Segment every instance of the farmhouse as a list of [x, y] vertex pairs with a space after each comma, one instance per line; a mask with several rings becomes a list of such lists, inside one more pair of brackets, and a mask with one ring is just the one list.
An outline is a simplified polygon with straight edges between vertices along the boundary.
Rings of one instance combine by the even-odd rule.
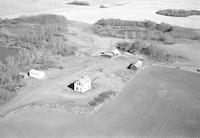
[[41, 71], [33, 69], [31, 69], [28, 73], [29, 76], [37, 79], [41, 79], [45, 77], [45, 73]]
[[89, 77], [90, 76], [82, 76], [79, 80], [75, 81], [74, 86], [74, 90], [81, 93], [84, 93], [90, 89], [91, 89], [91, 81]]

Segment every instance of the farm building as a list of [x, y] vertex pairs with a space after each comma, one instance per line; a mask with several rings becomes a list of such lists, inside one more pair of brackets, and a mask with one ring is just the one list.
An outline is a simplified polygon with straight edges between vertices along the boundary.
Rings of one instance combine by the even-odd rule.
[[91, 89], [91, 81], [89, 77], [87, 76], [82, 76], [79, 80], [75, 81], [74, 86], [74, 90], [81, 93], [84, 93], [90, 89]]
[[137, 70], [137, 69], [132, 62], [127, 68], [128, 69], [133, 70]]
[[19, 78], [23, 79], [27, 79], [28, 77], [28, 73], [22, 72], [21, 72], [18, 74]]
[[100, 53], [101, 57], [112, 58], [114, 56], [112, 52], [110, 51], [105, 51], [107, 52], [102, 52]]
[[45, 77], [45, 73], [41, 71], [33, 69], [31, 69], [28, 73], [29, 76], [37, 79], [41, 79]]
[[118, 49], [114, 49], [110, 51], [115, 55], [113, 56], [120, 56], [120, 51]]
[[139, 60], [134, 64], [132, 63], [126, 68], [133, 70], [137, 70], [142, 68], [142, 62], [143, 61]]
[[100, 52], [100, 56], [110, 58], [118, 56], [120, 56], [120, 51], [117, 49], [109, 49], [109, 50], [102, 52]]
[[99, 51], [98, 51], [92, 54], [92, 56], [99, 56], [109, 58], [116, 57], [121, 55], [121, 52], [117, 49], [107, 49]]
[[142, 67], [142, 61], [140, 60], [138, 60], [135, 64], [134, 66], [138, 69], [141, 69]]

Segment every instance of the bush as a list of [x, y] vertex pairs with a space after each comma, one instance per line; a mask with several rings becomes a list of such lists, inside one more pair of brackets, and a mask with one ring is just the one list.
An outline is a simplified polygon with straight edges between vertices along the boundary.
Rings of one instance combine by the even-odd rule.
[[75, 1], [67, 3], [68, 4], [76, 5], [89, 6], [89, 3], [84, 1]]
[[163, 9], [165, 10], [160, 10], [155, 13], [158, 14], [168, 16], [181, 17], [185, 17], [193, 15], [200, 15], [200, 11], [196, 10], [188, 10], [190, 11], [179, 9]]
[[108, 8], [104, 6], [105, 5], [100, 5], [99, 9], [100, 8]]
[[[128, 51], [131, 47], [131, 43], [127, 42], [121, 42], [116, 44], [118, 45], [116, 46], [118, 50], [119, 49], [121, 51]], [[130, 53], [132, 53], [131, 51]]]
[[149, 20], [141, 21], [131, 21], [127, 20], [113, 19], [102, 19], [98, 20], [95, 24], [95, 25], [106, 26], [124, 26], [128, 27], [126, 26], [133, 27], [139, 27], [149, 29], [154, 29], [164, 32], [169, 31], [173, 31], [173, 26], [170, 25], [165, 23], [158, 24], [154, 22]]
[[25, 42], [30, 43], [34, 45], [38, 48], [41, 48], [44, 41], [50, 41], [54, 36], [54, 34], [59, 34], [64, 32], [67, 31], [67, 20], [64, 16], [60, 16], [51, 14], [40, 14], [42, 15], [34, 16], [29, 16], [27, 17], [25, 16], [14, 19], [17, 20], [23, 23], [29, 23], [33, 26], [31, 29], [27, 29], [22, 32], [18, 34], [17, 33], [18, 40]]
[[76, 48], [72, 46], [71, 46], [66, 42], [61, 39], [62, 38], [56, 38], [58, 39], [54, 39], [50, 42], [48, 43], [46, 48], [48, 49], [50, 48], [53, 54], [56, 55], [60, 55], [64, 57], [67, 56], [76, 54], [75, 53]]
[[[59, 37], [55, 36], [55, 34], [61, 34], [68, 29], [66, 29], [67, 25], [67, 21], [63, 16], [51, 15], [37, 15], [39, 16], [21, 17], [19, 19], [20, 21], [25, 22], [36, 23], [36, 24], [33, 29], [24, 31], [24, 32], [17, 36], [18, 37], [18, 41], [21, 41], [26, 43], [31, 44], [32, 49], [33, 47], [41, 51], [49, 51], [52, 55], [56, 55], [67, 56], [72, 55], [76, 52], [73, 52], [76, 50], [75, 47], [69, 45], [64, 39], [64, 35], [60, 35]], [[40, 59], [39, 59], [37, 63], [43, 63], [44, 60]], [[45, 65], [45, 68], [48, 66], [44, 64], [42, 65]], [[50, 61], [47, 61], [47, 65], [49, 62]]]
[[160, 23], [162, 24], [158, 24], [156, 27], [156, 29], [163, 32], [163, 33], [168, 32], [172, 32], [174, 29], [174, 27], [170, 25], [165, 23]]
[[16, 93], [16, 89], [20, 81], [18, 76], [19, 70], [19, 65], [20, 63], [18, 59], [13, 57], [7, 57], [4, 62], [0, 61], [0, 101], [1, 103], [10, 99], [10, 97], [14, 95]]
[[14, 91], [8, 91], [2, 88], [0, 88], [0, 105], [3, 104], [9, 100], [16, 95], [16, 92]]
[[67, 19], [63, 16], [52, 14], [39, 14], [41, 15], [26, 16], [22, 16], [18, 18], [14, 19], [17, 20], [20, 22], [30, 23], [46, 25], [56, 25], [54, 24], [61, 25], [65, 25], [63, 26], [67, 25]]
[[159, 24], [156, 23], [148, 20], [142, 22], [138, 21], [126, 21], [118, 19], [101, 19], [97, 21], [94, 26], [94, 32], [99, 35], [102, 36], [109, 37], [126, 38], [138, 40], [149, 40], [160, 41], [164, 41], [164, 43], [173, 44], [171, 43], [175, 42], [172, 33], [170, 33], [174, 31], [174, 27], [168, 24], [163, 23]]
[[167, 62], [173, 62], [178, 58], [184, 58], [180, 56], [178, 56], [176, 55], [168, 52], [168, 51], [161, 48], [157, 46], [150, 44], [139, 41], [131, 43], [127, 42], [123, 42], [117, 43], [117, 49], [122, 50], [120, 51], [125, 51], [133, 54], [134, 53], [136, 52], [144, 55], [149, 57], [154, 60], [158, 61]]
[[195, 29], [184, 28], [180, 27], [176, 27], [174, 33], [173, 31], [173, 36], [176, 38], [190, 39], [195, 40], [200, 40], [200, 33]]
[[174, 37], [171, 35], [173, 34], [165, 33], [161, 36], [163, 37], [161, 38], [164, 43], [167, 44], [174, 44], [176, 41]]
[[9, 23], [9, 28], [12, 32], [12, 36], [6, 34], [2, 32], [0, 35], [2, 36], [0, 40], [1, 43], [9, 47], [18, 47], [19, 53], [14, 57], [7, 57], [4, 61], [0, 61], [0, 102], [6, 101], [16, 94], [17, 90], [21, 85], [22, 78], [19, 77], [19, 72], [27, 71], [31, 68], [42, 69], [46, 69], [54, 67], [58, 67], [55, 56], [59, 55], [64, 56], [74, 55], [75, 47], [69, 45], [66, 40], [64, 35], [55, 36], [55, 34], [64, 34], [67, 30], [67, 21], [65, 17], [61, 16], [46, 14], [42, 14], [37, 16], [25, 16], [14, 19], [8, 19], [3, 21], [5, 24]]
[[89, 102], [88, 104], [90, 104], [88, 105], [95, 107], [93, 106], [98, 106], [98, 105], [103, 103], [107, 100], [116, 95], [116, 93], [115, 92], [107, 91], [109, 92], [104, 92], [98, 95], [98, 97], [94, 98], [94, 100]]
[[58, 26], [50, 25], [41, 25], [39, 26], [40, 25], [36, 26], [35, 27], [33, 30], [29, 30], [28, 32], [28, 30], [22, 33], [17, 36], [19, 41], [27, 42], [27, 43], [35, 45], [35, 47], [40, 48], [41, 48], [44, 42], [48, 42], [52, 39], [53, 39], [55, 33], [62, 33], [62, 32], [59, 28]]

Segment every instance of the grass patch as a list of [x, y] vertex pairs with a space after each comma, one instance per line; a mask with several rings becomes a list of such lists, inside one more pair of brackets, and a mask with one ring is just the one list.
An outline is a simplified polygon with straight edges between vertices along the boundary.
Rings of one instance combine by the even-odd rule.
[[187, 28], [177, 27], [176, 27], [174, 32], [173, 33], [174, 37], [178, 38], [187, 39], [196, 40], [200, 40], [200, 30]]
[[85, 1], [73, 1], [66, 4], [76, 5], [87, 6], [91, 5], [87, 2]]
[[99, 105], [103, 103], [109, 99], [115, 96], [117, 94], [115, 92], [109, 91], [108, 92], [104, 92], [98, 95], [99, 96], [95, 98], [87, 104], [89, 104], [89, 105], [94, 107]]
[[133, 54], [137, 53], [147, 56], [152, 59], [156, 61], [163, 62], [173, 62], [177, 60], [179, 58], [184, 58], [182, 57], [177, 55], [169, 52], [166, 50], [157, 46], [153, 45], [149, 43], [147, 43], [140, 41], [136, 41], [138, 42], [132, 42], [134, 43], [128, 42], [123, 42], [117, 43], [117, 49], [119, 49], [121, 51], [125, 51]]

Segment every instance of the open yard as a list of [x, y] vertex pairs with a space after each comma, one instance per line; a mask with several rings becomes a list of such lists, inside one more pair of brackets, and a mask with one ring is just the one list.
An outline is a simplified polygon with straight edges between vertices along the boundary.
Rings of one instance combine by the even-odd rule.
[[117, 98], [93, 115], [79, 115], [68, 113], [62, 110], [57, 109], [53, 110], [46, 110], [39, 108], [29, 111], [22, 112], [11, 115], [0, 121], [0, 132], [1, 136], [13, 137], [96, 137], [100, 136], [105, 137], [177, 137], [198, 137], [200, 134], [200, 115], [199, 101], [200, 95], [199, 90], [200, 75], [196, 73], [181, 71], [177, 69], [171, 69], [160, 67], [154, 67], [152, 66], [145, 69], [141, 72], [125, 86], [124, 91]]

